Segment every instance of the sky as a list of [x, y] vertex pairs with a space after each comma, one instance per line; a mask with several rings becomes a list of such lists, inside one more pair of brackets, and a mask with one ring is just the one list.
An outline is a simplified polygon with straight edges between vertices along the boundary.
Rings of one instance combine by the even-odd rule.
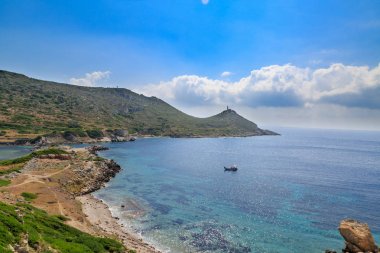
[[84, 86], [124, 87], [149, 96], [157, 96], [189, 114], [201, 117], [210, 116], [223, 110], [227, 105], [261, 126], [286, 126], [328, 128], [380, 130], [380, 1], [376, 0], [328, 0], [303, 1], [291, 0], [284, 1], [226, 0], [126, 0], [122, 1], [26, 0], [0, 0], [0, 69], [22, 73], [32, 77]]

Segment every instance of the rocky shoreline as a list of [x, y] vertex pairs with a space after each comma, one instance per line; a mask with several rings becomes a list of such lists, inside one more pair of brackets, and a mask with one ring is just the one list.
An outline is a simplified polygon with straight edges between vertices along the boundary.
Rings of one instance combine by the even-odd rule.
[[53, 154], [36, 156], [24, 164], [18, 173], [14, 172], [1, 177], [11, 181], [10, 185], [2, 188], [3, 192], [0, 195], [0, 201], [10, 204], [16, 204], [24, 201], [21, 196], [23, 192], [35, 194], [37, 198], [31, 201], [32, 205], [45, 211], [52, 215], [61, 215], [67, 217], [67, 224], [87, 233], [98, 236], [114, 238], [123, 243], [127, 249], [145, 253], [155, 253], [160, 252], [152, 246], [146, 243], [138, 236], [129, 231], [119, 222], [117, 217], [113, 217], [107, 205], [100, 200], [93, 197], [91, 193], [101, 188], [121, 170], [120, 166], [112, 160], [102, 158], [97, 155], [97, 150], [103, 150], [102, 146], [95, 146], [87, 148], [72, 148], [65, 146], [60, 146], [59, 149], [65, 152], [64, 154]]
[[129, 134], [127, 130], [118, 129], [116, 130], [95, 130], [87, 132], [85, 131], [67, 131], [60, 133], [53, 133], [40, 136], [36, 136], [32, 138], [22, 138], [0, 137], [0, 145], [17, 145], [34, 146], [38, 148], [45, 146], [54, 145], [81, 144], [85, 143], [89, 144], [105, 142], [123, 142], [134, 141], [138, 138], [158, 137], [181, 138], [214, 138], [237, 137], [269, 136], [270, 135], [281, 135], [277, 133], [269, 130], [258, 129], [255, 133], [249, 134], [213, 135], [176, 134], [166, 135], [157, 135]]

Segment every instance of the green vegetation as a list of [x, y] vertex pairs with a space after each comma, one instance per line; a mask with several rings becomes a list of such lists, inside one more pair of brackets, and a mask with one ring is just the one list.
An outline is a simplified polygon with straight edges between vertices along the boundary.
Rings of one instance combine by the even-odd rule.
[[26, 201], [30, 201], [36, 199], [38, 196], [35, 194], [27, 192], [23, 192], [21, 195]]
[[63, 215], [53, 215], [53, 217], [55, 217], [64, 222], [64, 221], [68, 221], [71, 219]]
[[48, 149], [44, 149], [36, 151], [33, 152], [27, 155], [17, 158], [13, 159], [5, 160], [0, 161], [0, 166], [5, 166], [17, 164], [24, 163], [30, 160], [34, 157], [37, 157], [41, 155], [56, 154], [67, 154], [67, 152], [63, 150], [54, 148], [50, 148]]
[[86, 132], [89, 137], [92, 138], [99, 138], [103, 137], [103, 132], [100, 130], [87, 130]]
[[12, 181], [1, 179], [0, 180], [0, 187], [9, 185], [11, 182]]
[[[112, 129], [126, 129], [131, 133], [171, 136], [175, 137], [184, 136], [237, 136], [271, 134], [258, 128], [257, 125], [245, 119], [233, 111], [227, 110], [210, 118], [196, 118], [181, 112], [158, 98], [139, 95], [127, 89], [115, 88], [85, 87], [56, 83], [29, 78], [23, 75], [5, 71], [0, 71], [0, 95], [0, 108], [3, 118], [0, 124], [0, 130], [15, 130], [19, 133], [29, 133], [43, 135], [55, 132], [69, 140], [76, 136], [88, 136], [92, 138], [98, 138], [104, 136], [101, 130]], [[12, 107], [12, 114], [8, 109]]]
[[28, 245], [34, 249], [39, 249], [39, 252], [50, 252], [54, 251], [72, 253], [95, 253], [112, 252], [117, 253], [126, 251], [122, 244], [112, 239], [95, 237], [64, 224], [60, 218], [52, 216], [41, 210], [25, 204], [21, 204], [14, 206], [0, 202], [0, 252], [10, 253], [9, 245], [14, 245], [20, 242], [22, 238], [27, 238]]
[[8, 169], [2, 170], [0, 170], [0, 176], [3, 175], [9, 174], [13, 172], [20, 172], [20, 169], [23, 167], [21, 166], [15, 166], [13, 167]]

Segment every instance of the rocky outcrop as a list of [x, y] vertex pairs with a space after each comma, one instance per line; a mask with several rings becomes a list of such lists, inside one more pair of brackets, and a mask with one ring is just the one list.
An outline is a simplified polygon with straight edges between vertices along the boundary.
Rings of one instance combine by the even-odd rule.
[[108, 149], [110, 148], [104, 146], [98, 145], [92, 145], [94, 146], [90, 146], [86, 148], [91, 154], [95, 154], [99, 151], [109, 150]]
[[341, 221], [339, 228], [339, 232], [345, 240], [345, 249], [343, 249], [343, 252], [348, 253], [371, 252], [373, 253], [377, 253], [380, 251], [376, 245], [373, 237], [367, 224], [351, 219]]
[[90, 193], [95, 191], [98, 190], [103, 187], [105, 183], [110, 181], [121, 169], [121, 168], [115, 161], [111, 160], [104, 160], [94, 168], [90, 168], [91, 173], [89, 173], [89, 177], [85, 177], [83, 188], [80, 190], [79, 195], [82, 195]]
[[95, 191], [103, 187], [105, 183], [115, 176], [121, 169], [121, 168], [115, 161], [101, 158], [93, 155], [90, 155], [91, 160], [84, 161], [78, 164], [73, 165], [73, 169], [67, 172], [70, 176], [61, 179], [60, 184], [70, 193], [74, 196], [78, 196], [90, 193]]

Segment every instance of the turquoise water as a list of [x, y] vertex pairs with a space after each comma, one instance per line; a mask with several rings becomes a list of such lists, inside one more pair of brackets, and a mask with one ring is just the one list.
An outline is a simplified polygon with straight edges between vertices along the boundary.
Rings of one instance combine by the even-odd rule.
[[[140, 139], [135, 142], [108, 144], [111, 149], [101, 155], [114, 159], [125, 169], [104, 188], [95, 195], [107, 202], [112, 208], [113, 213], [119, 216], [136, 232], [162, 249], [172, 252], [322, 252], [326, 249], [340, 250], [343, 246], [343, 241], [339, 235], [337, 228], [340, 220], [348, 217], [358, 219], [369, 224], [378, 242], [380, 242], [380, 132], [286, 129], [279, 129], [283, 136], [273, 136], [242, 138], [173, 139], [167, 138]], [[223, 171], [223, 165], [237, 164], [239, 169], [237, 173]]]
[[0, 160], [3, 160], [16, 158], [27, 154], [31, 152], [31, 147], [27, 146], [0, 146]]
[[[283, 135], [246, 138], [171, 139], [167, 138], [140, 139], [135, 142], [104, 144], [112, 148], [100, 155], [111, 158], [123, 166], [123, 170], [107, 186], [94, 194], [108, 203], [113, 213], [119, 216], [131, 230], [141, 234], [144, 238], [165, 251], [176, 252], [322, 252], [326, 249], [334, 249], [339, 251], [344, 244], [336, 229], [341, 219], [354, 218], [368, 223], [378, 243], [380, 242], [380, 132], [286, 129], [275, 129]], [[0, 146], [0, 160], [18, 157], [30, 152], [29, 147]], [[236, 173], [223, 171], [223, 166], [237, 164], [240, 170]]]

